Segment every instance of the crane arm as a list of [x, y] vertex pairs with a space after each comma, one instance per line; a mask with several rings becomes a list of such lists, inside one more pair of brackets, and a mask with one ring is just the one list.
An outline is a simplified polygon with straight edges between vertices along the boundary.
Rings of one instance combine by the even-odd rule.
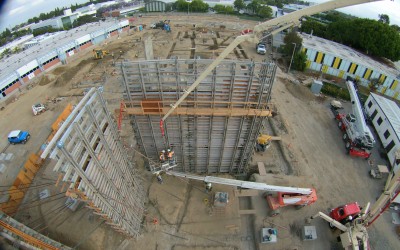
[[374, 138], [370, 129], [367, 125], [365, 121], [365, 118], [363, 113], [362, 106], [360, 102], [358, 97], [357, 92], [352, 81], [346, 81], [347, 88], [348, 88], [351, 100], [352, 106], [352, 110], [353, 114], [356, 118], [356, 123], [357, 131], [361, 137], [364, 136], [369, 136], [372, 140], [373, 144], [375, 142]]
[[334, 225], [335, 227], [344, 232], [348, 231], [348, 228], [339, 222], [322, 212], [319, 212], [315, 215], [310, 217], [310, 219], [314, 219], [318, 217], [320, 217], [330, 223]]
[[293, 12], [288, 14], [265, 22], [255, 26], [253, 30], [253, 33], [236, 37], [234, 41], [227, 47], [221, 53], [200, 75], [196, 80], [185, 92], [179, 99], [175, 104], [171, 105], [171, 109], [162, 117], [161, 122], [165, 121], [168, 117], [186, 98], [211, 72], [228, 54], [236, 48], [236, 46], [245, 41], [250, 41], [255, 43], [259, 43], [259, 38], [264, 31], [268, 31], [276, 33], [274, 30], [282, 28], [284, 26], [290, 27], [291, 26], [298, 25], [300, 22], [302, 17], [334, 9], [370, 2], [382, 1], [384, 0], [334, 0], [336, 1], [331, 1], [312, 6], [304, 9]]
[[209, 176], [200, 176], [183, 173], [172, 171], [166, 171], [166, 174], [178, 177], [186, 178], [196, 180], [203, 181], [209, 183], [219, 184], [239, 187], [242, 188], [259, 190], [275, 192], [296, 193], [301, 194], [308, 195], [312, 193], [312, 189], [306, 188], [287, 187], [270, 185], [263, 183], [244, 181], [237, 180], [217, 177]]

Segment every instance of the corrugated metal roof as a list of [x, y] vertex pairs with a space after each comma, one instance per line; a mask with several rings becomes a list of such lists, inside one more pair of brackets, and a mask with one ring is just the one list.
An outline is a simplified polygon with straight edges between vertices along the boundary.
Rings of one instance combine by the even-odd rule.
[[393, 101], [379, 95], [371, 93], [372, 96], [376, 101], [386, 116], [389, 122], [395, 131], [397, 135], [397, 136], [400, 140], [400, 109], [396, 102]]
[[83, 36], [99, 30], [103, 30], [109, 27], [119, 23], [118, 21], [107, 21], [105, 22], [99, 22], [86, 24], [70, 30], [61, 32], [58, 35], [39, 43], [39, 44], [31, 47], [20, 52], [21, 53], [11, 55], [10, 57], [6, 57], [0, 60], [0, 78], [3, 78], [10, 74], [14, 73], [17, 69], [35, 59], [44, 55], [50, 51], [57, 49], [64, 43], [67, 43], [73, 40]]
[[377, 70], [387, 75], [391, 75], [394, 79], [400, 74], [399, 70], [389, 67], [384, 64], [374, 60], [370, 57], [359, 52], [347, 46], [329, 40], [314, 36], [312, 36], [302, 33], [304, 34], [299, 34], [303, 40], [303, 47], [307, 48], [311, 48], [321, 52], [327, 53], [350, 61], [364, 66], [371, 69]]

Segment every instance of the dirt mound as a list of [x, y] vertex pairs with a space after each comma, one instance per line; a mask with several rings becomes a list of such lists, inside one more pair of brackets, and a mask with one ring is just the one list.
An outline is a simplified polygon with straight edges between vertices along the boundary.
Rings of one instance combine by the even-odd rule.
[[93, 59], [91, 57], [90, 59], [86, 59], [79, 62], [79, 64], [73, 67], [67, 68], [69, 67], [64, 67], [64, 71], [65, 70], [58, 78], [55, 83], [55, 86], [60, 86], [64, 85], [70, 81], [71, 79], [75, 77], [75, 75], [87, 65], [93, 63]]
[[48, 84], [56, 79], [55, 76], [50, 74], [45, 74], [47, 75], [43, 75], [39, 81], [38, 84], [41, 86], [43, 86]]
[[63, 73], [68, 67], [64, 66], [60, 66], [56, 68], [52, 71], [52, 74], [57, 75], [59, 75]]
[[286, 88], [293, 96], [305, 102], [311, 101], [315, 101], [316, 99], [315, 95], [306, 87], [299, 84], [291, 83], [287, 81], [284, 81]]

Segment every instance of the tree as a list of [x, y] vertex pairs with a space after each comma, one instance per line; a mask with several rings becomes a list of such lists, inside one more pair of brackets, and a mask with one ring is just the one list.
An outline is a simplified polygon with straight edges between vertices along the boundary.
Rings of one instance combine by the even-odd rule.
[[85, 16], [81, 16], [75, 20], [74, 19], [73, 26], [73, 27], [77, 27], [87, 23], [97, 22], [99, 19], [99, 18], [91, 16], [92, 15], [83, 15]]
[[189, 4], [190, 3], [186, 2], [186, 0], [179, 0], [175, 2], [175, 5], [177, 10], [182, 12], [186, 12], [188, 10], [188, 6]]
[[302, 43], [302, 39], [299, 35], [298, 37], [297, 33], [293, 30], [287, 34], [284, 38], [284, 43], [283, 52], [287, 55], [292, 55], [294, 47], [294, 42], [296, 45], [296, 51], [300, 50]]
[[260, 8], [259, 8], [257, 13], [260, 17], [265, 18], [272, 18], [272, 9], [268, 6], [260, 6]]
[[209, 5], [201, 0], [192, 0], [190, 3], [190, 10], [194, 12], [207, 12], [209, 8]]
[[304, 52], [301, 51], [294, 55], [293, 62], [293, 68], [299, 71], [304, 71], [306, 68], [307, 56], [305, 52]]
[[4, 38], [11, 38], [12, 34], [10, 30], [7, 28], [6, 29], [6, 30], [2, 32], [1, 36]]
[[386, 14], [379, 14], [379, 22], [385, 23], [386, 24], [390, 24], [390, 20], [388, 15]]
[[326, 32], [327, 26], [324, 24], [315, 20], [311, 19], [307, 19], [301, 23], [301, 31], [306, 33], [315, 35], [320, 37], [324, 37], [326, 36]]
[[247, 6], [248, 9], [252, 10], [252, 12], [256, 14], [259, 7], [260, 7], [260, 2], [259, 4], [258, 0], [252, 0], [252, 2], [250, 2]]
[[234, 6], [238, 11], [244, 9], [246, 6], [243, 0], [235, 0], [234, 2]]

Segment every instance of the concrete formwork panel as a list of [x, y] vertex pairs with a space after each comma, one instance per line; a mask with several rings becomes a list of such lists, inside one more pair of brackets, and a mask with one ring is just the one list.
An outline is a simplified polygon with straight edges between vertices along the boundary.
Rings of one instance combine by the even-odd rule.
[[70, 183], [67, 193], [70, 197], [85, 201], [95, 214], [101, 215], [112, 228], [130, 237], [135, 237], [139, 235], [144, 212], [145, 192], [142, 185], [138, 179], [132, 161], [127, 158], [127, 153], [121, 144], [116, 125], [109, 114], [104, 100], [98, 90], [91, 89], [75, 108], [58, 131], [41, 156], [44, 159], [50, 152], [50, 158], [58, 161], [53, 170], [62, 173], [64, 182]]
[[255, 141], [266, 117], [260, 113], [271, 108], [269, 104], [271, 90], [275, 76], [276, 65], [268, 62], [256, 63], [250, 60], [242, 61], [224, 61], [197, 87], [165, 122], [165, 138], [163, 138], [160, 127], [160, 120], [167, 109], [179, 99], [186, 90], [213, 60], [196, 60], [192, 59], [182, 60], [171, 59], [133, 62], [125, 62], [121, 65], [124, 77], [126, 108], [131, 120], [139, 147], [146, 156], [156, 163], [160, 151], [169, 147], [173, 147], [177, 159], [178, 167], [174, 170], [202, 173], [222, 173], [241, 174], [246, 173], [254, 148]]

